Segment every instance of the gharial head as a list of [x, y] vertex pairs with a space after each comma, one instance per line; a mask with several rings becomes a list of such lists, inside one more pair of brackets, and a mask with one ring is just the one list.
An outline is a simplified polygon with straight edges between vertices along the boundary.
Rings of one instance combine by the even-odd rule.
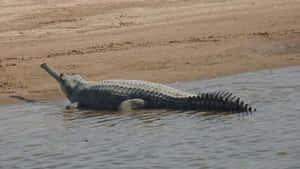
[[74, 90], [78, 85], [81, 82], [85, 80], [79, 75], [75, 73], [74, 73], [71, 75], [66, 75], [62, 73], [58, 73], [53, 69], [50, 67], [45, 63], [44, 63], [40, 65], [41, 67], [42, 68], [50, 74], [60, 85], [62, 90], [65, 94], [67, 97], [71, 96], [71, 95]]

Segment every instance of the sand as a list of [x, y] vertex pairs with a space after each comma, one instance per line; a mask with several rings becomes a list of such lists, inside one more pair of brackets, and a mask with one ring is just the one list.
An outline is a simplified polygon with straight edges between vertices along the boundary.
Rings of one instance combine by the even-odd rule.
[[41, 63], [46, 62], [58, 71], [66, 73], [78, 72], [87, 80], [117, 79], [115, 78], [149, 80], [154, 82], [167, 83], [179, 81], [201, 80], [221, 76], [269, 68], [274, 68], [300, 64], [300, 0], [153, 0], [149, 1], [139, 0], [45, 0], [0, 0], [0, 104], [22, 102], [22, 98], [37, 100], [47, 100], [64, 97], [58, 85], [49, 75], [40, 68]]

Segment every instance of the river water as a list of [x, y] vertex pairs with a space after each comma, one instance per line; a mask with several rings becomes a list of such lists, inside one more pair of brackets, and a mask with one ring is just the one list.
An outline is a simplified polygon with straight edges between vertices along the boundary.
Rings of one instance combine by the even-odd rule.
[[38, 102], [10, 105], [0, 107], [0, 168], [10, 169], [19, 168], [73, 168], [90, 168], [155, 169], [182, 168], [186, 169], [195, 168], [204, 169], [208, 168], [221, 169], [225, 168], [236, 169], [267, 169], [287, 169], [300, 168], [300, 66], [278, 69], [266, 70], [201, 81], [170, 84], [171, 86], [193, 92], [208, 91], [220, 89], [230, 91], [244, 99], [257, 108], [257, 112], [250, 114], [212, 115], [202, 113], [160, 110], [144, 110], [125, 113], [102, 111], [68, 111], [64, 109], [68, 101], [54, 102]]

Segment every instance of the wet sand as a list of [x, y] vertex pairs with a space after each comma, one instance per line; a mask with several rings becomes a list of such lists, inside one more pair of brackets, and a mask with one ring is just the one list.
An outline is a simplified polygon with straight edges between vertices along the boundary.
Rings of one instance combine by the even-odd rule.
[[105, 0], [101, 1], [95, 0], [76, 0], [72, 1], [64, 0], [41, 1], [35, 0], [0, 0], [0, 103], [5, 104], [25, 101], [21, 98], [36, 100], [46, 100], [59, 98], [63, 96], [56, 82], [38, 66], [45, 61], [58, 71], [67, 73], [77, 72], [88, 80], [117, 79], [138, 79], [164, 83], [179, 81], [197, 80], [269, 68], [274, 68], [300, 64], [300, 0], [252, 0], [155, 0], [151, 1], [135, 0], [117, 0], [113, 1]]

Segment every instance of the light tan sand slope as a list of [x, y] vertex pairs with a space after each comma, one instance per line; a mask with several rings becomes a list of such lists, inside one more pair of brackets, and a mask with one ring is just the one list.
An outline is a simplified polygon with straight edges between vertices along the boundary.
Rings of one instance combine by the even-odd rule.
[[11, 103], [17, 101], [9, 96], [21, 96], [27, 98], [40, 100], [57, 98], [62, 96], [57, 84], [53, 79], [40, 69], [39, 64], [45, 61], [58, 70], [66, 73], [77, 72], [89, 80], [99, 80], [112, 78], [139, 79], [165, 83], [177, 81], [196, 80], [242, 72], [300, 64], [300, 0], [153, 0], [149, 1], [141, 0], [48, 0], [0, 0], [0, 103]]

